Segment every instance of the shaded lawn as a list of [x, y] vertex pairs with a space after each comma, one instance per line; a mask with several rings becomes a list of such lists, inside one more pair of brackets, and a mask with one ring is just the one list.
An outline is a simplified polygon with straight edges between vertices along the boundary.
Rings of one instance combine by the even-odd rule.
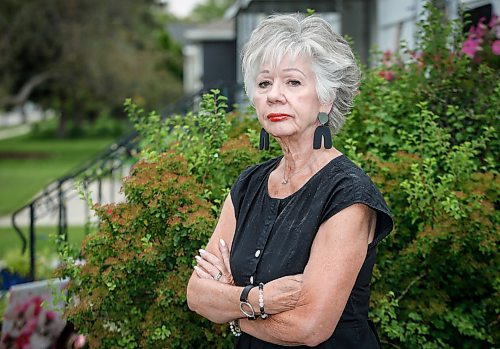
[[[55, 269], [59, 264], [59, 259], [53, 235], [58, 229], [55, 227], [51, 227], [45, 226], [36, 228], [35, 253], [35, 279], [39, 280], [53, 278]], [[0, 261], [2, 261], [2, 267], [7, 267], [11, 272], [14, 271], [19, 274], [26, 276], [29, 274], [30, 264], [29, 239], [27, 239], [27, 248], [24, 254], [21, 253], [22, 243], [18, 236], [12, 228], [8, 227], [0, 227]], [[68, 239], [71, 245], [78, 250], [80, 250], [82, 241], [85, 235], [85, 229], [81, 226], [70, 226], [68, 229]], [[21, 227], [22, 231], [28, 236], [28, 227]]]
[[[0, 260], [2, 260], [6, 254], [11, 253], [13, 251], [21, 253], [22, 244], [21, 240], [13, 228], [9, 227], [0, 227]], [[53, 239], [50, 235], [57, 233], [57, 227], [47, 226], [36, 227], [36, 236], [35, 245], [36, 251], [44, 254], [51, 253], [49, 254], [56, 253], [56, 247]], [[68, 226], [68, 240], [72, 246], [79, 248], [85, 235], [85, 228], [82, 226]], [[29, 227], [21, 227], [22, 232], [25, 234], [28, 243], [25, 255], [27, 260], [29, 259]]]
[[113, 138], [89, 139], [34, 139], [27, 135], [0, 141], [0, 215], [10, 214], [25, 204], [45, 186], [54, 180], [64, 175], [98, 154], [113, 142]]

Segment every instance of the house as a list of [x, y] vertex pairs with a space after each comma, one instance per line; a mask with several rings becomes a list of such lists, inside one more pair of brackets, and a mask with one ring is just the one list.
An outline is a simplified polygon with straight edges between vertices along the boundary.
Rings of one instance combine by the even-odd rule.
[[[275, 12], [285, 13], [304, 12], [310, 8], [330, 22], [336, 31], [351, 38], [354, 44], [354, 49], [363, 63], [369, 64], [369, 54], [372, 47], [382, 51], [390, 50], [394, 52], [398, 50], [402, 39], [410, 48], [414, 46], [417, 24], [421, 17], [425, 0], [263, 0], [237, 0], [228, 10], [222, 20], [186, 31], [185, 38], [188, 42], [184, 47], [184, 88], [186, 93], [193, 93], [203, 87], [208, 88], [226, 86], [241, 85], [242, 79], [239, 53], [253, 30], [262, 19]], [[471, 20], [476, 24], [482, 16], [488, 19], [495, 13], [500, 13], [500, 0], [436, 0], [441, 3], [450, 18], [458, 18], [460, 4], [464, 5], [471, 15]]]

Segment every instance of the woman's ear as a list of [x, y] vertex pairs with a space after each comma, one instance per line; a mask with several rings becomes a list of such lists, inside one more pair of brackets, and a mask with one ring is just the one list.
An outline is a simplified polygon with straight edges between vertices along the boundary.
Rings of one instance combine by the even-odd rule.
[[320, 112], [323, 112], [328, 114], [332, 111], [333, 105], [333, 101], [328, 103], [320, 105]]

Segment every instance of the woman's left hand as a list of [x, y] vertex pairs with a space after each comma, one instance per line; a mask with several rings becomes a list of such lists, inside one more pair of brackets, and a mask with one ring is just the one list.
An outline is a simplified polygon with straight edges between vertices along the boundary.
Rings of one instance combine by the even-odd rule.
[[221, 252], [222, 260], [210, 252], [200, 249], [200, 255], [195, 257], [197, 261], [197, 265], [194, 269], [198, 277], [205, 279], [214, 279], [217, 281], [232, 285], [234, 284], [229, 261], [229, 250], [225, 241], [221, 239], [219, 243], [219, 251]]

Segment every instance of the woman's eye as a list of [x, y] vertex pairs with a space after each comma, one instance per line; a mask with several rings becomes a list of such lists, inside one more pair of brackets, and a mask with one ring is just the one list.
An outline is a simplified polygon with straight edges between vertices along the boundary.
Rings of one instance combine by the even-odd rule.
[[266, 88], [270, 86], [271, 85], [270, 81], [263, 81], [258, 84], [259, 88]]
[[289, 80], [288, 83], [289, 85], [294, 86], [300, 86], [301, 84], [301, 82], [297, 80]]

